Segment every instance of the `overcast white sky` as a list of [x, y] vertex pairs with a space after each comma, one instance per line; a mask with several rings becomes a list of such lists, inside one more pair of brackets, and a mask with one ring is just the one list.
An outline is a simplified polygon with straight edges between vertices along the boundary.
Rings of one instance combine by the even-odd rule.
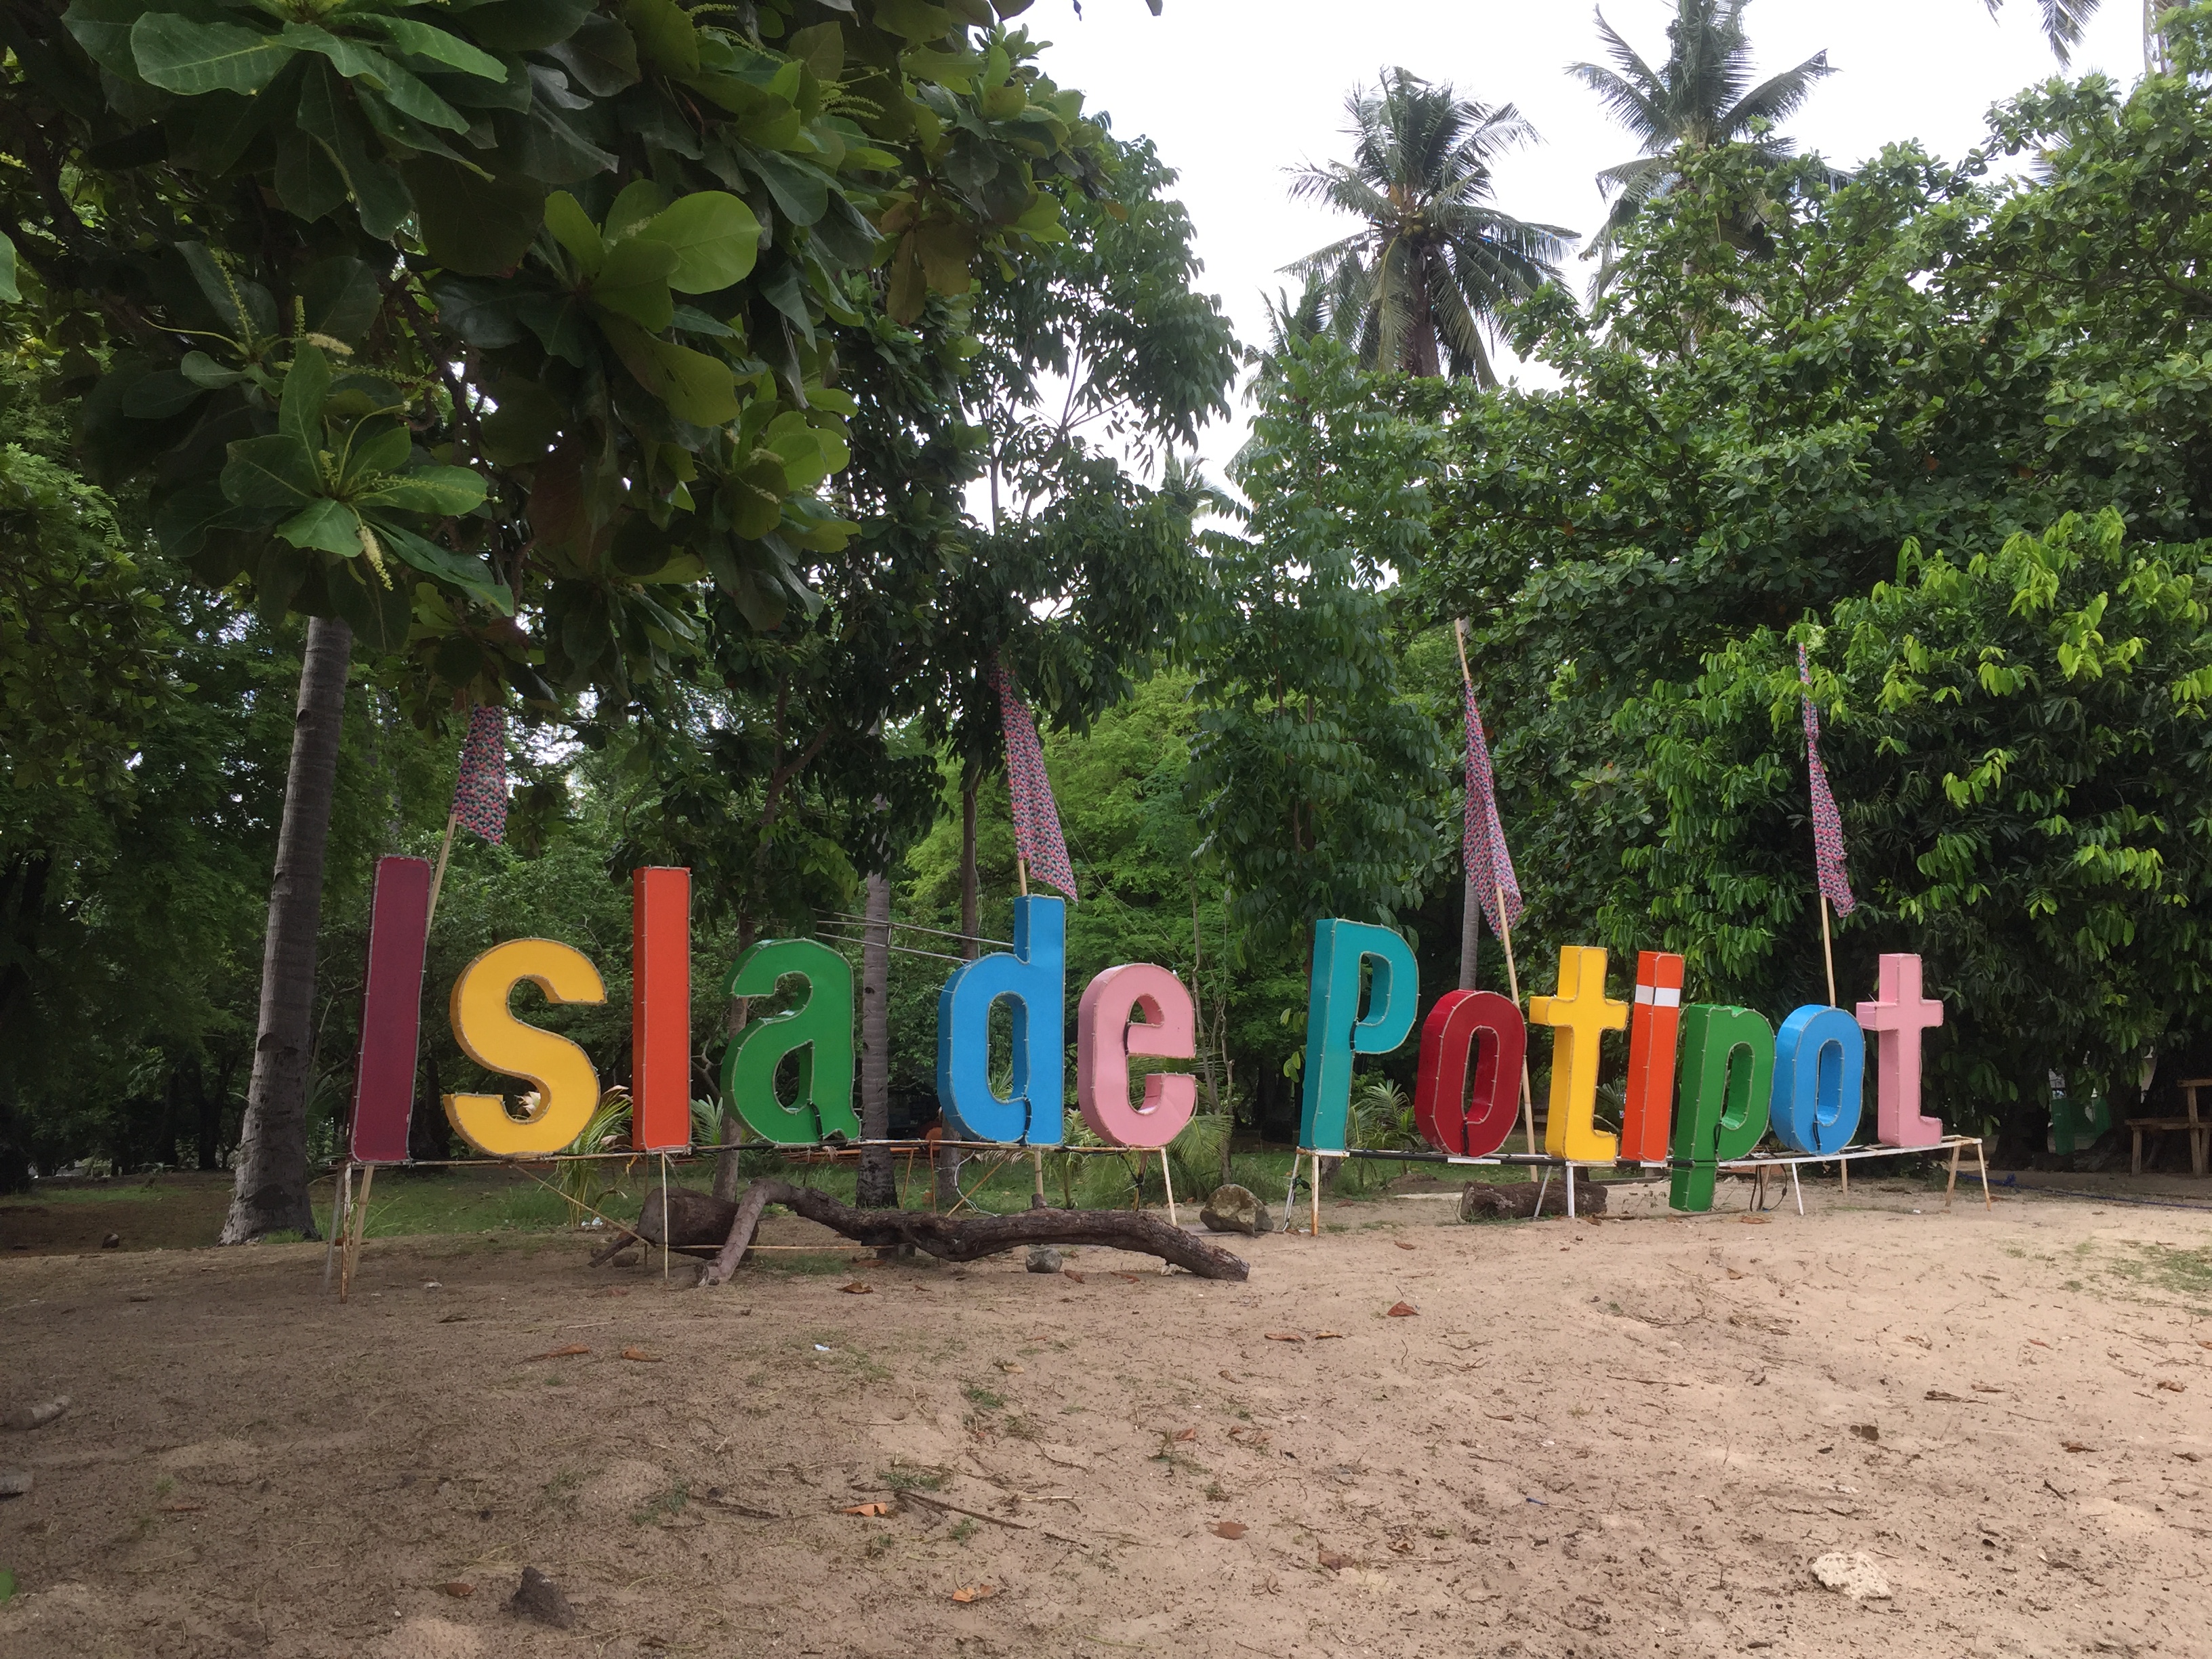
[[[1018, 20], [1052, 46], [1042, 59], [1048, 73], [1111, 116], [1118, 135], [1149, 135], [1181, 177], [1177, 191], [1191, 212], [1206, 268], [1201, 285], [1221, 297], [1242, 340], [1265, 338], [1263, 295], [1292, 285], [1279, 267], [1348, 230], [1349, 222], [1286, 200], [1285, 167], [1344, 155], [1342, 102], [1350, 87], [1394, 64], [1487, 102], [1514, 102], [1545, 141], [1499, 166], [1499, 204], [1510, 213], [1589, 233], [1604, 216], [1593, 174], [1633, 153], [1632, 142], [1564, 71], [1570, 63], [1601, 58], [1592, 9], [1571, 0], [1170, 0], [1156, 19], [1140, 0], [1086, 0], [1079, 19], [1070, 0], [1042, 0]], [[1938, 155], [1954, 158], [1980, 138], [1988, 106], [2057, 70], [2037, 22], [2037, 0], [2011, 0], [1993, 21], [1980, 0], [1756, 0], [1746, 15], [1762, 77], [1826, 49], [1834, 70], [1786, 131], [1846, 167], [1893, 141], [1916, 137]], [[2140, 8], [2133, 0], [2106, 0], [2069, 72], [2103, 70], [2126, 84], [2141, 70]], [[1663, 60], [1672, 0], [1607, 0], [1605, 16], [1655, 66]], [[1241, 420], [1211, 432], [1202, 451], [1215, 478], [1241, 439]], [[1579, 289], [1590, 268], [1571, 258], [1568, 274]]]

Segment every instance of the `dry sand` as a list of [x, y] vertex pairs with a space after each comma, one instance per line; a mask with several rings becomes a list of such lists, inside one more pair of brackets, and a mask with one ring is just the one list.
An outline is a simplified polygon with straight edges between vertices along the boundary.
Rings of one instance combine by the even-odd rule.
[[[1862, 1178], [1846, 1205], [1827, 1187], [1796, 1212], [1667, 1219], [1643, 1194], [1620, 1219], [1461, 1226], [1437, 1198], [1332, 1207], [1327, 1237], [1249, 1240], [1247, 1285], [1158, 1275], [1143, 1259], [1084, 1251], [1074, 1278], [1028, 1275], [1016, 1256], [958, 1270], [927, 1261], [744, 1272], [722, 1291], [665, 1288], [658, 1267], [589, 1270], [576, 1241], [374, 1240], [350, 1306], [319, 1293], [319, 1246], [0, 1260], [0, 1406], [66, 1392], [76, 1404], [50, 1427], [0, 1436], [0, 1468], [33, 1470], [34, 1492], [0, 1504], [0, 1558], [21, 1586], [0, 1613], [0, 1655], [468, 1659], [512, 1655], [1422, 1655], [2212, 1654], [2212, 1218], [2018, 1194], [1983, 1204]], [[575, 1604], [574, 1631], [525, 1624], [505, 1607], [526, 1564], [542, 1568]]]

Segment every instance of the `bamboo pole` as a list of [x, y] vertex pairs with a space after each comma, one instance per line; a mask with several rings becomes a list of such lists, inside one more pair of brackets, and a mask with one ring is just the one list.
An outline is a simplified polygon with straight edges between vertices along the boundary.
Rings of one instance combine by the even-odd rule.
[[1159, 1148], [1163, 1170], [1164, 1189], [1170, 1212], [1170, 1225], [1180, 1226], [1172, 1186], [1167, 1148], [1164, 1146]]
[[458, 827], [458, 805], [450, 814], [443, 836], [434, 872], [426, 915], [426, 930], [434, 915], [447, 866], [448, 858]]
[[[1497, 890], [1498, 915], [1500, 937], [1507, 963], [1510, 990], [1516, 1008], [1520, 1006], [1521, 994], [1518, 990], [1516, 962], [1502, 885]], [[1524, 1046], [1522, 1072], [1522, 1091], [1524, 1117], [1524, 1129], [1528, 1151], [1532, 1155], [1538, 1152], [1533, 1121], [1533, 1091]]]
[[334, 1185], [333, 1208], [331, 1221], [326, 1235], [326, 1250], [323, 1279], [325, 1292], [331, 1286], [338, 1243], [349, 1221], [349, 1206], [353, 1165], [349, 1160], [341, 1167], [337, 1182]]
[[[1517, 1008], [1520, 1004], [1516, 963], [1502, 884], [1496, 888], [1498, 931], [1506, 959], [1510, 994]], [[1525, 1139], [1531, 1155], [1537, 1152], [1533, 1115], [1533, 1090], [1524, 1048], [1521, 1078]], [[1465, 647], [1466, 619], [1455, 618], [1454, 623], [1455, 644], [1465, 687], [1472, 688], [1472, 678]]]
[[1830, 923], [1829, 903], [1824, 889], [1820, 898], [1823, 947], [1830, 1006], [1838, 1006]]

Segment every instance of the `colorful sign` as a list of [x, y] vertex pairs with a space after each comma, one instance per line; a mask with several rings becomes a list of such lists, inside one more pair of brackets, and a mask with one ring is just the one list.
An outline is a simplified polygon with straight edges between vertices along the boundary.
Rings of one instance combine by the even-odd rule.
[[[1856, 1007], [1802, 1006], [1775, 1029], [1751, 1009], [1682, 1002], [1684, 958], [1665, 951], [1639, 953], [1632, 1002], [1607, 998], [1604, 949], [1564, 948], [1553, 994], [1531, 997], [1528, 1015], [1496, 992], [1449, 990], [1421, 1024], [1413, 1116], [1427, 1144], [1454, 1157], [1494, 1155], [1512, 1129], [1531, 1023], [1553, 1028], [1547, 1151], [1572, 1163], [1668, 1162], [1673, 1206], [1709, 1208], [1718, 1165], [1746, 1157], [1771, 1127], [1791, 1152], [1830, 1157], [1849, 1146], [1860, 1127], [1867, 1032], [1877, 1033], [1878, 1130], [1885, 1145], [1933, 1146], [1942, 1126], [1920, 1112], [1921, 1033], [1942, 1023], [1942, 1004], [1923, 996], [1918, 957], [1881, 956], [1876, 998]], [[1015, 901], [1012, 949], [960, 965], [939, 994], [938, 1085], [949, 1127], [959, 1139], [1051, 1147], [1063, 1139], [1066, 903], [1057, 896]], [[599, 1081], [580, 1047], [515, 1017], [510, 996], [526, 980], [554, 1003], [604, 1001], [599, 972], [580, 951], [548, 939], [514, 939], [471, 963], [453, 988], [449, 1010], [457, 1042], [484, 1069], [532, 1085], [517, 1105], [494, 1093], [447, 1096], [449, 1121], [477, 1151], [503, 1158], [549, 1157], [574, 1142], [599, 1097]], [[855, 1139], [853, 969], [841, 952], [810, 939], [757, 943], [732, 966], [722, 988], [731, 998], [799, 1000], [749, 1021], [725, 1050], [721, 1076], [729, 1107], [764, 1139], [793, 1146]], [[1187, 1071], [1152, 1071], [1133, 1099], [1131, 1060], [1193, 1059], [1197, 1026], [1190, 993], [1167, 968], [1140, 963], [1110, 966], [1092, 980], [1077, 1004], [1077, 1099], [1086, 1124], [1107, 1144], [1152, 1149], [1171, 1142], [1195, 1111], [1196, 1082]], [[1303, 1079], [1300, 1146], [1326, 1155], [1345, 1153], [1356, 1057], [1392, 1052], [1413, 1032], [1419, 1003], [1419, 969], [1407, 940], [1389, 928], [1327, 918], [1316, 924]], [[428, 868], [420, 860], [386, 859], [378, 866], [351, 1152], [361, 1163], [404, 1159], [418, 1031]], [[690, 1146], [690, 955], [689, 872], [646, 868], [634, 876], [632, 1146], [649, 1152]], [[1627, 1079], [1619, 1138], [1595, 1125], [1598, 1074], [1607, 1034], [1627, 1031]], [[992, 1086], [991, 1020], [1002, 1000], [1011, 1014], [1007, 1092]]]

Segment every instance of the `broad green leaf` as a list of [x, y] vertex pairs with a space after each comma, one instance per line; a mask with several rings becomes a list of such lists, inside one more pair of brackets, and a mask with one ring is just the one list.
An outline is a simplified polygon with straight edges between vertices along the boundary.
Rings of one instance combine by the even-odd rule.
[[469, 123], [421, 80], [392, 59], [357, 42], [337, 36], [314, 25], [289, 23], [280, 33], [279, 41], [324, 57], [347, 79], [360, 81], [380, 91], [393, 107], [428, 125], [457, 132], [466, 131]]
[[408, 428], [386, 416], [357, 425], [348, 439], [342, 477], [343, 482], [349, 483], [398, 472], [405, 466], [412, 447], [412, 435]]
[[711, 190], [687, 196], [650, 219], [636, 234], [668, 245], [676, 252], [676, 264], [667, 278], [668, 286], [677, 292], [692, 294], [714, 292], [742, 279], [755, 268], [761, 228], [753, 210], [735, 195]]
[[450, 33], [412, 19], [368, 12], [361, 20], [380, 29], [404, 51], [416, 57], [430, 59], [471, 75], [494, 81], [505, 81], [507, 70], [498, 59]]
[[554, 191], [545, 199], [544, 219], [546, 228], [576, 261], [586, 277], [597, 273], [606, 256], [606, 249], [599, 233], [573, 195], [565, 191]]
[[416, 201], [418, 228], [429, 258], [448, 270], [472, 276], [500, 276], [518, 266], [546, 216], [544, 188], [524, 178], [483, 179], [466, 167], [441, 157], [424, 156], [404, 164], [401, 171]]
[[595, 303], [611, 308], [654, 333], [668, 327], [673, 317], [668, 279], [678, 259], [675, 250], [658, 240], [641, 235], [614, 244], [592, 283], [591, 295]]
[[487, 483], [477, 473], [465, 468], [448, 466], [421, 467], [374, 485], [355, 498], [364, 507], [419, 513], [439, 517], [454, 516], [469, 512], [482, 503], [487, 494]]
[[519, 52], [546, 49], [567, 40], [578, 32], [593, 9], [592, 0], [495, 0], [495, 3], [471, 7], [466, 11], [469, 33], [480, 44], [495, 50]]
[[605, 239], [611, 242], [627, 236], [669, 205], [667, 193], [651, 179], [636, 179], [629, 183], [618, 195], [607, 215], [602, 229]]
[[665, 73], [679, 78], [698, 73], [700, 67], [700, 43], [697, 30], [690, 15], [672, 0], [625, 0], [622, 14], [635, 40], [641, 59]]
[[140, 78], [131, 41], [131, 28], [147, 9], [143, 0], [74, 0], [62, 17], [63, 23], [97, 64], [128, 83]]
[[228, 368], [219, 364], [205, 352], [196, 350], [186, 353], [179, 366], [179, 373], [193, 385], [204, 390], [214, 390], [234, 385], [247, 378], [244, 371]]
[[135, 419], [153, 420], [164, 419], [191, 406], [203, 396], [205, 390], [184, 374], [175, 371], [160, 371], [146, 375], [132, 383], [122, 399], [123, 412]]
[[710, 427], [725, 425], [737, 417], [740, 406], [736, 394], [734, 374], [726, 362], [654, 337], [622, 317], [600, 314], [600, 330], [638, 381], [662, 400], [673, 416], [696, 425]]
[[362, 550], [359, 537], [360, 521], [352, 507], [327, 497], [320, 497], [276, 527], [275, 533], [295, 547], [318, 549], [346, 557], [357, 556]]
[[372, 514], [367, 520], [386, 550], [396, 555], [416, 569], [453, 583], [504, 616], [514, 615], [514, 596], [479, 558], [453, 552], [385, 518]]
[[219, 91], [250, 94], [261, 88], [292, 54], [293, 48], [269, 34], [228, 22], [199, 23], [171, 12], [149, 12], [140, 17], [131, 30], [131, 49], [141, 76], [154, 86], [189, 96]]
[[16, 276], [16, 252], [13, 242], [3, 234], [0, 234], [0, 301], [17, 301], [20, 298]]
[[313, 456], [292, 436], [283, 433], [230, 442], [220, 481], [225, 498], [236, 507], [271, 513], [294, 513], [322, 492], [322, 480]]
[[323, 405], [329, 393], [331, 377], [327, 359], [318, 347], [304, 343], [299, 346], [284, 382], [278, 415], [278, 430], [313, 456], [324, 444]]

